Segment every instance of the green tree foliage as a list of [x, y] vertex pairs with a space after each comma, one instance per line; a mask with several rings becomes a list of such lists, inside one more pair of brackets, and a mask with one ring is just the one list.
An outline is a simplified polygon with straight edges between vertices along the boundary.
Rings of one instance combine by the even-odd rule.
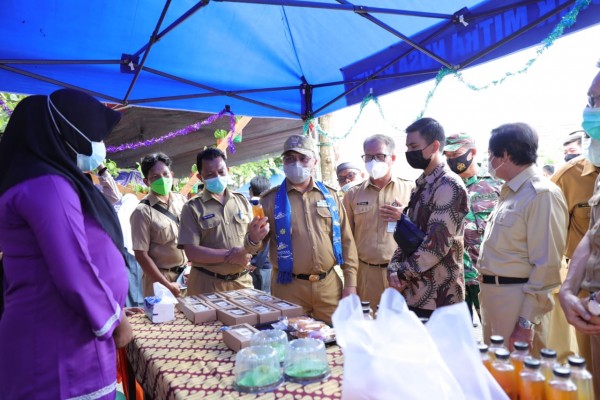
[[249, 162], [238, 166], [230, 167], [230, 176], [234, 183], [233, 187], [239, 187], [250, 181], [254, 176], [261, 175], [269, 178], [273, 175], [280, 172], [282, 168], [281, 156], [276, 158], [270, 158], [254, 162]]
[[[18, 102], [26, 96], [20, 95], [0, 92], [0, 98], [6, 105], [10, 110], [14, 110]], [[0, 108], [0, 137], [4, 132], [9, 119], [9, 116], [4, 108]]]

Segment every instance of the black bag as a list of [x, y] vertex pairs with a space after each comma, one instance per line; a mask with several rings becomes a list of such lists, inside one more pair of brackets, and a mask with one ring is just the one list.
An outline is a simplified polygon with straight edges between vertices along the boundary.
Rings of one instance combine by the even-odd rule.
[[394, 239], [406, 257], [408, 257], [414, 253], [424, 240], [425, 235], [410, 219], [406, 214], [402, 214], [400, 219], [397, 221], [395, 230], [393, 235]]

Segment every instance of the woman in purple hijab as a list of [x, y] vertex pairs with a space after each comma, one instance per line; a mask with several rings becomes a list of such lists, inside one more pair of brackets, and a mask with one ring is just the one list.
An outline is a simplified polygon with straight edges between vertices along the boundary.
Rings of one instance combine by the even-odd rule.
[[0, 142], [0, 247], [4, 254], [3, 286], [4, 310], [0, 318], [0, 399], [114, 399], [116, 394], [116, 348], [126, 345], [132, 338], [131, 328], [122, 311], [128, 287], [121, 229], [112, 207], [81, 171], [94, 169], [105, 157], [103, 140], [119, 121], [120, 114], [109, 109], [87, 94], [69, 89], [61, 89], [48, 96], [31, 96], [23, 99], [15, 109]]

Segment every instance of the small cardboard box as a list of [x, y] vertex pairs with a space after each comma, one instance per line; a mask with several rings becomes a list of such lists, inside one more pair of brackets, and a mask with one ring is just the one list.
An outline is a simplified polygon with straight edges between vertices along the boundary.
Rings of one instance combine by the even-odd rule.
[[255, 305], [261, 304], [263, 304], [258, 301], [252, 298], [241, 296], [243, 297], [239, 297], [231, 298], [229, 300], [234, 303], [238, 305], [240, 305], [246, 308], [248, 308]]
[[225, 325], [230, 326], [247, 323], [248, 324], [253, 325], [257, 324], [258, 320], [258, 315], [253, 312], [248, 310], [241, 307], [234, 307], [236, 308], [218, 309], [217, 312], [217, 318]]
[[231, 290], [229, 291], [222, 292], [218, 293], [220, 294], [227, 298], [231, 298], [243, 296], [240, 294], [238, 290]]
[[257, 314], [258, 318], [258, 323], [262, 324], [265, 323], [274, 322], [278, 321], [282, 314], [281, 310], [274, 308], [267, 304], [257, 303], [258, 304], [244, 307]]
[[144, 300], [145, 306], [145, 313], [148, 318], [154, 323], [161, 323], [171, 321], [175, 319], [174, 311], [175, 305], [171, 303], [153, 303], [147, 300], [152, 297], [149, 297]]
[[231, 302], [227, 299], [219, 299], [208, 302], [208, 304], [217, 309], [222, 309], [237, 308], [236, 304], [235, 304]]
[[251, 288], [246, 288], [242, 289], [238, 289], [237, 291], [240, 296], [254, 296], [264, 294], [268, 294], [265, 292], [257, 289]]
[[304, 315], [304, 312], [302, 307], [292, 303], [283, 300], [279, 300], [268, 304], [268, 305], [281, 311], [282, 315], [288, 317], [298, 317]]
[[258, 329], [248, 324], [239, 324], [241, 325], [236, 325], [222, 331], [223, 340], [227, 347], [232, 350], [237, 352], [243, 348], [248, 347], [250, 344], [251, 339], [254, 333], [258, 332]]
[[260, 302], [269, 304], [278, 301], [280, 301], [281, 300], [277, 298], [265, 293], [263, 293], [256, 295], [252, 296], [252, 297]]
[[198, 295], [200, 298], [211, 302], [219, 300], [223, 300], [225, 298], [222, 294], [218, 293], [206, 293]]
[[200, 301], [198, 297], [194, 296], [180, 298], [177, 307], [186, 317], [188, 319], [195, 324], [199, 324], [202, 323], [216, 320], [216, 310], [205, 302]]

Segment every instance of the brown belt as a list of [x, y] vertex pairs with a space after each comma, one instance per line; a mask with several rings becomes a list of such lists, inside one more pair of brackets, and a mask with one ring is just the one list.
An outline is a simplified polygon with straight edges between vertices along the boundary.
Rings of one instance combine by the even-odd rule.
[[320, 274], [292, 274], [293, 277], [298, 279], [307, 280], [312, 282], [316, 282], [324, 279], [334, 268], [332, 267], [326, 272], [324, 272]]
[[233, 274], [224, 275], [213, 272], [201, 267], [194, 267], [204, 274], [226, 281], [232, 281], [237, 279], [245, 275], [250, 271], [246, 270], [245, 270], [241, 272]]
[[366, 262], [362, 260], [358, 260], [361, 262], [370, 266], [382, 268], [387, 268], [389, 264], [390, 263], [378, 264], [373, 264]]

